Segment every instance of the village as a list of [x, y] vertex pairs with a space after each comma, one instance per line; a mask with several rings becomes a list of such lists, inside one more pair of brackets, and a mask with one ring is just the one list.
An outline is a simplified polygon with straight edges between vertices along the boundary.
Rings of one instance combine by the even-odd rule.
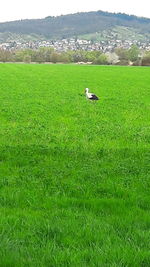
[[80, 50], [89, 51], [96, 51], [94, 50], [100, 51], [104, 53], [109, 52], [113, 52], [115, 48], [120, 48], [129, 49], [132, 45], [136, 45], [141, 50], [149, 51], [150, 49], [150, 40], [145, 40], [147, 41], [141, 40], [142, 41], [136, 40], [122, 40], [118, 39], [106, 40], [97, 41], [72, 38], [66, 39], [58, 40], [47, 40], [27, 41], [20, 41], [13, 40], [6, 42], [4, 42], [0, 43], [0, 49], [9, 50], [9, 51], [25, 49], [38, 49], [42, 47], [49, 47], [53, 48], [58, 52], [65, 52], [69, 50], [74, 51]]

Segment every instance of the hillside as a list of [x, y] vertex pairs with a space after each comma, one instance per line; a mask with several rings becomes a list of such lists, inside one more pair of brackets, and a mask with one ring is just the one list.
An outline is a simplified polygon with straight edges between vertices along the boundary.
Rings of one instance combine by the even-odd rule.
[[100, 11], [95, 12], [85, 12], [54, 17], [47, 17], [43, 19], [32, 19], [1, 23], [0, 24], [0, 36], [3, 41], [5, 37], [7, 35], [15, 36], [19, 34], [21, 37], [26, 38], [26, 36], [31, 36], [31, 39], [34, 38], [58, 39], [67, 38], [75, 36], [79, 36], [100, 33], [104, 31], [109, 31], [118, 27], [123, 28], [129, 29], [134, 34], [135, 33], [143, 37], [140, 38], [145, 38], [149, 36], [150, 32], [150, 19], [146, 18], [136, 17], [138, 16], [129, 15], [118, 13], [111, 13]]
[[121, 26], [117, 26], [111, 29], [107, 29], [102, 31], [86, 34], [80, 35], [79, 36], [80, 39], [91, 40], [100, 42], [101, 41], [122, 40], [124, 41], [126, 40], [135, 41], [133, 40], [142, 41], [148, 41], [150, 38], [150, 33], [141, 33], [141, 31], [137, 29], [130, 27]]

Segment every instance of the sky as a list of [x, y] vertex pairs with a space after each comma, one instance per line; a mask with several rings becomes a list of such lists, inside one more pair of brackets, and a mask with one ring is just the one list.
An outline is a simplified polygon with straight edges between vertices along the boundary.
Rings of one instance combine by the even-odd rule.
[[0, 10], [0, 22], [10, 21], [24, 19], [39, 18], [43, 18], [47, 16], [54, 16], [80, 12], [94, 11], [101, 10], [111, 12], [118, 12], [136, 15], [139, 16], [146, 17], [150, 18], [150, 5], [149, 0], [144, 0], [140, 1], [136, 0], [92, 0], [93, 1], [85, 0], [77, 0], [73, 1], [69, 0], [44, 0], [40, 1], [36, 0], [2, 0]]

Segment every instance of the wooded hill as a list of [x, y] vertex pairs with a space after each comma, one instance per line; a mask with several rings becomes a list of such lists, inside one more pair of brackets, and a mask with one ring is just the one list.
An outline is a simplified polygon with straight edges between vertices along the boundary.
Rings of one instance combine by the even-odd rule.
[[150, 34], [150, 19], [119, 13], [112, 13], [100, 11], [95, 12], [84, 12], [73, 14], [57, 16], [58, 17], [47, 17], [43, 19], [31, 19], [21, 20], [10, 22], [0, 23], [0, 33], [5, 33], [17, 34], [30, 35], [34, 36], [35, 35], [40, 37], [44, 37], [48, 39], [57, 39], [68, 38], [77, 36], [90, 34], [98, 32], [101, 32], [105, 30], [110, 30], [116, 27], [126, 27], [131, 28], [140, 34], [145, 36]]

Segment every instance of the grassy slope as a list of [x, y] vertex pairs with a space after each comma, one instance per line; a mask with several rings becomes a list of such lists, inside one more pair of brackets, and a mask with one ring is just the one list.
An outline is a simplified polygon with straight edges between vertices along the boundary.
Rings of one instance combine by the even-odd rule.
[[[149, 171], [148, 167], [149, 153], [149, 101], [148, 97], [150, 69], [137, 67], [115, 67], [52, 65], [34, 65], [0, 64], [0, 106], [1, 110], [0, 145], [0, 184], [1, 206], [0, 210], [1, 256], [0, 266], [103, 266], [150, 266], [149, 239], [150, 219], [149, 212], [150, 207], [149, 198]], [[82, 94], [83, 90], [87, 86], [102, 98], [98, 103], [89, 103]]]
[[133, 40], [144, 41], [148, 41], [149, 35], [144, 33], [142, 34], [136, 29], [129, 27], [128, 27], [119, 26], [115, 27], [110, 30], [106, 30], [99, 32], [92, 33], [90, 34], [86, 34], [79, 36], [79, 38], [88, 40], [101, 41], [111, 40], [115, 38], [111, 35], [113, 34], [117, 34], [116, 38], [120, 40], [128, 40], [135, 41]]

